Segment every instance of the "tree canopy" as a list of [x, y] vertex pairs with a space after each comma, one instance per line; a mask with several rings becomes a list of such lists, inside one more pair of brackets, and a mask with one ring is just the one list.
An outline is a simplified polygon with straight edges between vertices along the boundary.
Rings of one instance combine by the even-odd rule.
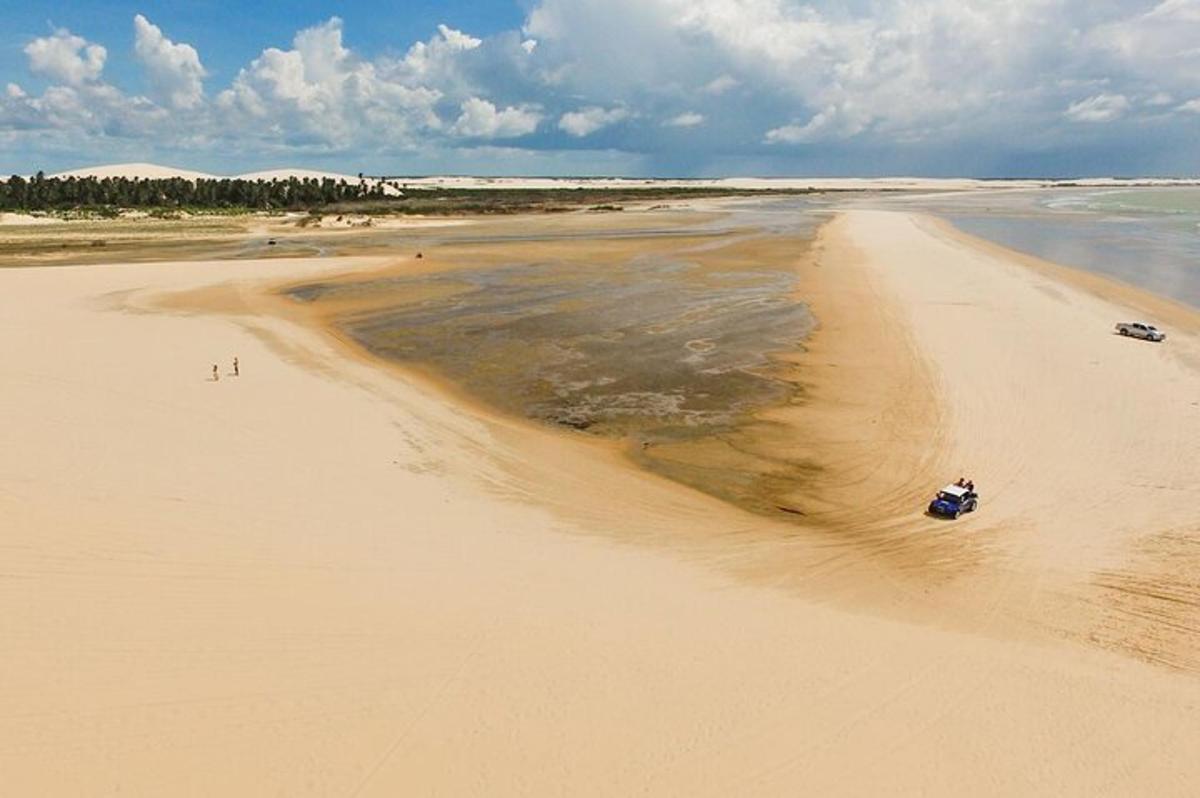
[[81, 177], [53, 178], [40, 173], [31, 178], [14, 176], [0, 183], [0, 210], [31, 211], [113, 208], [163, 208], [218, 209], [241, 208], [260, 210], [306, 210], [330, 204], [383, 199], [385, 194], [384, 184], [313, 178], [280, 180], [208, 179], [189, 180], [182, 178], [153, 179], [114, 177]]

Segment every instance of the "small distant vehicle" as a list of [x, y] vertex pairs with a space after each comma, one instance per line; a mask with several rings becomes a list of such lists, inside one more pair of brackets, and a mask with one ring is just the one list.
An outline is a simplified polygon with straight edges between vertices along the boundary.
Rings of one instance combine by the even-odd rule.
[[1144, 340], [1155, 342], [1160, 342], [1166, 339], [1166, 334], [1151, 325], [1140, 322], [1123, 322], [1116, 325], [1116, 331], [1122, 336], [1138, 338]]
[[957, 519], [964, 513], [976, 511], [978, 504], [979, 494], [963, 486], [951, 484], [940, 490], [928, 507], [928, 514]]

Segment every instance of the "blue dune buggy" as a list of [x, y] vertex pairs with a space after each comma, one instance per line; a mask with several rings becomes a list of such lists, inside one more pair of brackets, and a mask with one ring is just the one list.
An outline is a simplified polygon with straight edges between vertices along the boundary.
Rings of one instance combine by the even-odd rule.
[[948, 485], [940, 491], [930, 504], [928, 508], [928, 514], [937, 516], [958, 519], [963, 513], [972, 512], [978, 508], [978, 494], [961, 485]]

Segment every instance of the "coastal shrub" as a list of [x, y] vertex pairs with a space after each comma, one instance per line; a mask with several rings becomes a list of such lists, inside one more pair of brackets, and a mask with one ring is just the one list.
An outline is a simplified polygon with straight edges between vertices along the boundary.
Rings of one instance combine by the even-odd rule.
[[40, 173], [29, 179], [15, 175], [0, 183], [0, 210], [25, 211], [114, 208], [125, 209], [202, 209], [303, 210], [343, 202], [378, 200], [386, 197], [383, 183], [349, 183], [344, 180], [305, 178], [290, 178], [286, 180], [200, 179], [194, 181], [181, 178], [150, 179], [117, 177], [52, 178]]

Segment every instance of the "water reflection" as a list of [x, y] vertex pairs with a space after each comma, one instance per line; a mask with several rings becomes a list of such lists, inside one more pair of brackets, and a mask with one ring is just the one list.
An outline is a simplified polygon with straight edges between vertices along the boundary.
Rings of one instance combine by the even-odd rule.
[[1143, 188], [1131, 189], [1086, 189], [1074, 188], [899, 198], [874, 203], [878, 206], [925, 210], [944, 217], [963, 231], [1054, 262], [1108, 276], [1200, 308], [1200, 188]]

